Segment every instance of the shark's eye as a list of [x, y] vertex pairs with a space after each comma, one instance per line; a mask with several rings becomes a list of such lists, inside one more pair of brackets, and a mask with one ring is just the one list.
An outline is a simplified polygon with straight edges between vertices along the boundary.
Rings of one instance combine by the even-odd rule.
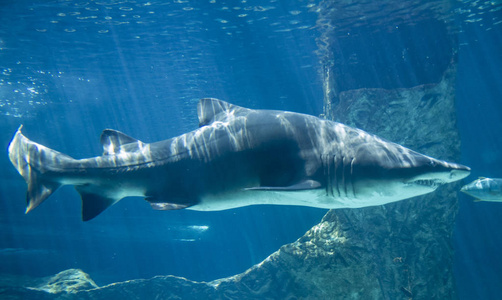
[[432, 159], [429, 163], [430, 166], [435, 167], [436, 165], [436, 161], [435, 163]]

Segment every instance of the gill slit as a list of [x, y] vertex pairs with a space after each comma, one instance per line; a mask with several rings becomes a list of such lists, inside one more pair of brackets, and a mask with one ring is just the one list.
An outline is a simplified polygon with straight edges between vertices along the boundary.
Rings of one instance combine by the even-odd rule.
[[321, 158], [321, 163], [322, 165], [324, 178], [326, 179], [326, 183], [325, 188], [326, 192], [326, 196], [329, 196], [330, 194], [330, 189], [332, 192], [331, 179], [331, 170], [330, 166], [329, 155], [322, 155], [321, 153], [320, 160]]
[[339, 164], [342, 163], [341, 171], [342, 180], [343, 178], [344, 167], [343, 164], [343, 156], [341, 159], [335, 155], [328, 154], [324, 155], [321, 155], [321, 162], [323, 170], [323, 174], [326, 181], [325, 191], [327, 196], [336, 197], [336, 196], [341, 197], [340, 186], [339, 174], [340, 170]]
[[351, 159], [350, 170], [350, 175], [352, 190], [354, 199], [356, 197], [356, 193], [354, 183], [354, 171], [353, 167], [354, 167], [355, 158], [353, 158]]
[[342, 176], [342, 183], [344, 192], [346, 197], [348, 196], [347, 189], [347, 180], [346, 171], [348, 164], [346, 164], [346, 160], [345, 157], [342, 157]]
[[[341, 197], [338, 175], [338, 167], [339, 165], [337, 161], [337, 156], [335, 155], [333, 155], [333, 163], [335, 171], [334, 179], [334, 183], [336, 186], [336, 190], [339, 198], [340, 197]], [[343, 155], [341, 158], [343, 163]], [[343, 165], [342, 167], [342, 173], [343, 171]], [[331, 195], [335, 196], [334, 193]]]
[[326, 196], [337, 197], [347, 197], [355, 197], [356, 193], [354, 183], [354, 170], [355, 158], [350, 158], [339, 155], [326, 154], [320, 156], [324, 177], [326, 181], [325, 190]]
[[352, 194], [354, 198], [356, 195], [354, 184], [354, 178], [353, 174], [354, 170], [354, 164], [355, 158], [348, 158], [342, 157], [342, 181], [343, 189], [345, 196], [345, 197], [349, 197], [349, 184]]

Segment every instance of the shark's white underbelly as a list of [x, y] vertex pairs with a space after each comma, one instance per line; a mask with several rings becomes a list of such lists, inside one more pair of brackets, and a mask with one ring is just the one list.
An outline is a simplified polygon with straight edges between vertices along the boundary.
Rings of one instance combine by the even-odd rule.
[[235, 192], [207, 195], [201, 199], [199, 203], [187, 209], [202, 211], [217, 211], [252, 205], [264, 204], [283, 205], [292, 205], [309, 206], [323, 208], [329, 208], [330, 204], [325, 196], [325, 191], [321, 189], [316, 189], [312, 190], [298, 191], [293, 192], [277, 191], [266, 191], [246, 190]]
[[376, 206], [398, 201], [431, 192], [431, 189], [415, 188], [390, 190], [380, 189], [365, 189], [365, 193], [343, 195], [335, 196], [327, 195], [326, 190], [322, 188], [297, 191], [282, 191], [260, 190], [246, 190], [207, 195], [201, 198], [199, 203], [187, 209], [202, 211], [217, 211], [252, 205], [283, 205], [306, 206], [328, 209], [349, 208], [356, 208]]
[[375, 194], [365, 200], [355, 196], [349, 197], [339, 197], [327, 196], [325, 189], [314, 189], [302, 191], [262, 191], [250, 190], [230, 193], [209, 195], [203, 197], [199, 203], [187, 209], [202, 211], [216, 211], [230, 209], [252, 205], [282, 205], [305, 206], [328, 209], [347, 208], [355, 208], [379, 205], [401, 200], [393, 197], [387, 197]]

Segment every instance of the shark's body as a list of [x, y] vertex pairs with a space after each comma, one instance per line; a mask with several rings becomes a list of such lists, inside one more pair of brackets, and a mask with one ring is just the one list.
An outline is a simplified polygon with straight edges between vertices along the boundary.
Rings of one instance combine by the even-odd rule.
[[461, 191], [473, 197], [478, 201], [502, 202], [502, 178], [488, 178], [482, 177], [462, 187]]
[[102, 156], [84, 159], [75, 159], [30, 141], [18, 130], [9, 147], [9, 158], [28, 184], [27, 213], [36, 207], [61, 185], [73, 185], [82, 196], [83, 220], [91, 219], [116, 202], [127, 196], [141, 196], [150, 202], [153, 208], [166, 210], [187, 208], [197, 210], [220, 210], [256, 204], [302, 205], [323, 208], [355, 208], [384, 204], [432, 192], [441, 184], [462, 179], [470, 173], [468, 167], [431, 158], [349, 126], [307, 115], [291, 112], [247, 109], [214, 99], [202, 99], [198, 106], [200, 128], [171, 139], [149, 144], [141, 142], [117, 131], [105, 130], [101, 136], [104, 152]]

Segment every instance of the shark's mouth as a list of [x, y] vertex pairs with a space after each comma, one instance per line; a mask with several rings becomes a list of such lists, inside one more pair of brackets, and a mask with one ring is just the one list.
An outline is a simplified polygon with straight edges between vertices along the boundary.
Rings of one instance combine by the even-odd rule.
[[437, 179], [415, 179], [417, 180], [408, 181], [406, 184], [423, 186], [435, 189], [436, 188], [445, 183], [443, 180]]

